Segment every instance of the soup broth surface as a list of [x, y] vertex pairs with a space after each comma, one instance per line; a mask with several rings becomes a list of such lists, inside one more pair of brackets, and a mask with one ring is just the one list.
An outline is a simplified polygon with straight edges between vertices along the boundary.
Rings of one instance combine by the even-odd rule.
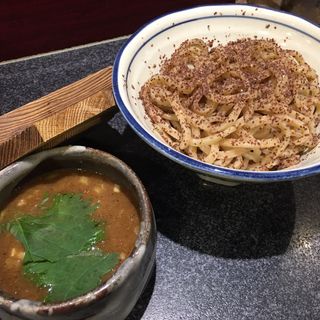
[[[32, 215], [40, 215], [43, 211], [39, 208], [39, 204], [46, 194], [53, 195], [59, 193], [81, 193], [84, 199], [90, 199], [99, 206], [92, 215], [93, 219], [102, 223], [105, 230], [105, 238], [97, 244], [98, 248], [105, 252], [110, 252], [118, 253], [120, 262], [126, 259], [131, 253], [134, 247], [139, 231], [139, 218], [137, 210], [127, 194], [126, 190], [122, 187], [105, 177], [96, 173], [89, 172], [78, 170], [60, 169], [38, 177], [26, 184], [18, 188], [0, 212], [0, 224], [8, 222], [25, 214]], [[47, 289], [38, 287], [23, 274], [23, 267], [24, 247], [13, 235], [6, 231], [0, 233], [0, 290], [17, 299], [26, 299], [42, 301], [47, 293]], [[112, 275], [110, 273], [104, 276], [104, 280]]]

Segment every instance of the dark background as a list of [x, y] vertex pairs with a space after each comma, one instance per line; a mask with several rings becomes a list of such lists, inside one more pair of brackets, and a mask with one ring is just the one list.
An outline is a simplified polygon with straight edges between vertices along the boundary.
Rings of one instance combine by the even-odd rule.
[[[117, 110], [113, 108], [100, 125], [94, 127], [65, 144], [81, 144], [109, 152], [124, 160], [139, 176], [147, 190], [154, 208], [158, 231], [156, 268], [151, 281], [127, 320], [156, 320], [218, 319], [229, 320], [320, 320], [320, 280], [319, 276], [320, 254], [320, 175], [292, 182], [265, 184], [242, 184], [233, 188], [207, 184], [191, 171], [165, 158], [142, 141], [130, 128]], [[114, 1], [34, 1], [0, 0], [0, 58], [23, 56], [87, 43], [133, 32], [139, 25], [160, 13], [154, 6], [163, 6], [163, 13], [176, 4], [182, 7], [206, 3], [202, 1], [159, 0], [158, 4], [140, 2], [125, 6], [122, 0], [116, 2], [123, 12], [122, 19], [113, 11], [101, 10], [102, 6], [108, 7]], [[0, 72], [0, 115], [66, 85], [113, 63], [115, 55], [125, 41], [121, 40], [3, 65]], [[145, 15], [137, 13], [140, 5]], [[307, 1], [301, 1], [307, 10]], [[49, 15], [40, 15], [41, 9]], [[317, 10], [308, 10], [313, 14]], [[97, 30], [103, 31], [99, 36]]]
[[197, 5], [235, 2], [231, 0], [224, 1], [214, 0], [160, 0], [156, 1], [146, 0], [56, 0], [0, 0], [0, 61], [61, 49], [130, 34], [147, 21], [164, 13]]

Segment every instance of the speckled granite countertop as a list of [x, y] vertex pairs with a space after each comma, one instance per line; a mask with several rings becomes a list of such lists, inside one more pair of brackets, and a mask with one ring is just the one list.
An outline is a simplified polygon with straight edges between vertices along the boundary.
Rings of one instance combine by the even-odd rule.
[[[217, 185], [206, 185], [193, 173], [158, 154], [135, 135], [115, 107], [101, 124], [66, 143], [87, 145], [107, 151], [119, 157], [133, 168], [145, 184], [154, 208], [158, 230], [158, 241], [156, 270], [149, 284], [128, 319], [162, 320], [195, 319], [234, 320], [267, 320], [320, 319], [320, 175], [299, 181], [264, 185], [242, 185], [235, 187], [225, 187]], [[112, 63], [117, 52], [124, 40], [119, 40], [89, 47], [7, 64], [0, 66], [0, 112], [3, 113], [48, 93]]]

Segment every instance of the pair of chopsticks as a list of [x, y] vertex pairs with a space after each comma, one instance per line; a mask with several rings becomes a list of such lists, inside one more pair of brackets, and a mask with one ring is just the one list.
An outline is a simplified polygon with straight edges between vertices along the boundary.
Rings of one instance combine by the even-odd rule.
[[50, 148], [98, 123], [103, 112], [115, 105], [112, 92], [112, 83], [111, 79], [112, 71], [112, 67], [107, 67], [78, 81], [12, 111], [0, 116], [0, 169], [29, 153], [42, 147]]

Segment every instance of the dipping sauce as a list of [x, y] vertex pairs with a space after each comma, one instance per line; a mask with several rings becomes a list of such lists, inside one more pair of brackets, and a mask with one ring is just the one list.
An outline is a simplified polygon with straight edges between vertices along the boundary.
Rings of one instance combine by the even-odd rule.
[[[29, 183], [18, 188], [14, 195], [0, 211], [0, 224], [4, 224], [27, 214], [40, 217], [43, 213], [39, 205], [43, 200], [45, 195], [51, 195], [71, 193], [80, 194], [83, 199], [87, 199], [99, 206], [91, 215], [94, 221], [101, 222], [104, 230], [104, 238], [96, 244], [96, 247], [106, 253], [118, 253], [119, 262], [114, 269], [102, 278], [106, 279], [111, 276], [117, 268], [132, 252], [139, 232], [139, 218], [137, 210], [122, 187], [105, 177], [96, 173], [70, 169], [60, 169], [36, 178]], [[25, 253], [24, 245], [7, 231], [1, 231], [0, 236], [0, 290], [15, 298], [42, 301], [48, 293], [47, 289], [38, 286], [23, 274], [23, 261]]]

